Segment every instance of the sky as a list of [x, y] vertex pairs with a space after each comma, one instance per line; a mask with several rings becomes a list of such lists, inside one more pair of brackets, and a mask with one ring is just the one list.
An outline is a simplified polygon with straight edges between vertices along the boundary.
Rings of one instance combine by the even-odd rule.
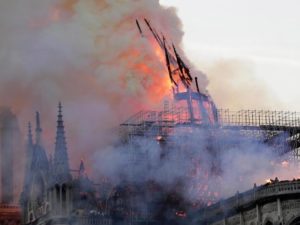
[[[227, 107], [239, 109], [246, 108], [257, 108], [300, 111], [300, 106], [299, 102], [300, 92], [298, 88], [300, 81], [300, 16], [299, 12], [300, 0], [243, 0], [209, 0], [161, 0], [161, 4], [176, 7], [182, 22], [184, 33], [183, 46], [187, 55], [197, 68], [206, 73], [210, 81], [208, 88], [212, 96], [220, 107]], [[232, 96], [236, 96], [238, 100], [232, 101]], [[220, 83], [224, 83], [225, 87]]]

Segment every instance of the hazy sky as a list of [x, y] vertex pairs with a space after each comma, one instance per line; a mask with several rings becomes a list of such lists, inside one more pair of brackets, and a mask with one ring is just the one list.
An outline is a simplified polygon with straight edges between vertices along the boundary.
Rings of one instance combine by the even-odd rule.
[[[227, 107], [223, 105], [229, 100], [223, 102], [216, 89], [221, 87], [217, 82], [225, 82], [230, 85], [237, 86], [232, 94], [243, 96], [249, 96], [253, 93], [243, 93], [243, 90], [250, 92], [248, 84], [260, 87], [253, 91], [256, 98], [267, 95], [261, 99], [266, 102], [265, 108], [287, 109], [300, 111], [300, 91], [298, 87], [300, 83], [300, 0], [208, 0], [161, 0], [162, 4], [176, 7], [183, 24], [183, 29], [185, 33], [183, 44], [187, 54], [197, 67], [207, 73], [211, 83], [208, 88], [213, 96], [222, 107]], [[235, 75], [229, 76], [227, 82], [219, 70], [214, 68], [228, 63], [235, 66], [229, 66]], [[257, 105], [244, 103], [241, 98], [236, 106], [255, 107], [263, 107], [263, 102]], [[209, 74], [209, 71], [218, 71], [218, 74]], [[234, 84], [236, 81], [240, 85]], [[226, 66], [228, 74], [228, 66]]]

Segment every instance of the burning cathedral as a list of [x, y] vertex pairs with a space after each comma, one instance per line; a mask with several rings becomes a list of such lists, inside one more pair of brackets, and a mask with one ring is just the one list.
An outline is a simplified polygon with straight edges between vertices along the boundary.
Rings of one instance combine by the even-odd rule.
[[[218, 110], [210, 96], [200, 91], [196, 77], [192, 77], [190, 71], [178, 53], [174, 45], [169, 45], [164, 37], [158, 34], [147, 19], [144, 23], [164, 53], [174, 98], [174, 104], [166, 101], [162, 111], [141, 111], [131, 117], [120, 125], [121, 141], [115, 145], [121, 149], [121, 156], [126, 155], [126, 162], [121, 169], [119, 182], [116, 186], [105, 182], [96, 183], [87, 176], [83, 162], [82, 161], [76, 170], [70, 170], [61, 103], [58, 107], [57, 128], [53, 157], [48, 157], [42, 143], [42, 132], [40, 114], [36, 112], [35, 137], [34, 141], [30, 123], [28, 127], [26, 167], [24, 185], [21, 198], [22, 223], [30, 225], [55, 224], [89, 225], [96, 224], [197, 224], [201, 225], [208, 224], [239, 224], [250, 225], [259, 224], [266, 225], [279, 224], [295, 225], [300, 223], [300, 181], [295, 179], [291, 181], [279, 181], [277, 177], [261, 187], [256, 185], [250, 190], [221, 201], [218, 192], [211, 191], [223, 182], [219, 180], [223, 172], [220, 166], [220, 156], [228, 148], [244, 148], [249, 143], [255, 142], [269, 150], [273, 151], [279, 156], [287, 154], [295, 159], [299, 158], [300, 136], [300, 118], [297, 113], [248, 110], [235, 112], [227, 110]], [[159, 150], [155, 160], [150, 161], [152, 149]], [[164, 164], [163, 170], [170, 174], [161, 177], [162, 170], [158, 164]], [[140, 22], [136, 20], [137, 27], [143, 37], [143, 31]], [[169, 185], [164, 185], [175, 172], [176, 176]], [[145, 140], [152, 140], [150, 151], [144, 150], [150, 146]], [[186, 195], [187, 190], [193, 193], [189, 199]], [[216, 178], [214, 183], [210, 183], [210, 177]], [[179, 164], [184, 157], [186, 164]], [[121, 146], [126, 146], [125, 151]]]

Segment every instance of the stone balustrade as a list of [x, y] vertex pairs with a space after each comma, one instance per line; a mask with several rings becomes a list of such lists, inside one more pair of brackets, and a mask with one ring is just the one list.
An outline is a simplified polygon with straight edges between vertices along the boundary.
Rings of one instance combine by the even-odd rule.
[[262, 205], [261, 206], [267, 202], [275, 202], [279, 200], [288, 196], [300, 196], [300, 179], [296, 180], [288, 181], [279, 181], [276, 177], [276, 179], [271, 181], [271, 182], [258, 187], [254, 184], [254, 188], [242, 193], [237, 193], [233, 196], [225, 200], [222, 200], [217, 203], [210, 206], [197, 211], [191, 215], [192, 220], [195, 221], [195, 224], [213, 224], [210, 222], [220, 220], [230, 216], [245, 212], [250, 209], [256, 208], [257, 206]]

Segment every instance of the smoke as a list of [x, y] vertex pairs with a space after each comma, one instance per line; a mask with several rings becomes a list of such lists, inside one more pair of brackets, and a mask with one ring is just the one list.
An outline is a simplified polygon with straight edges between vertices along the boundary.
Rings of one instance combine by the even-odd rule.
[[111, 133], [111, 128], [116, 126], [126, 118], [143, 108], [151, 108], [158, 105], [162, 98], [169, 93], [170, 85], [163, 62], [163, 56], [155, 42], [149, 42], [147, 37], [141, 38], [135, 23], [135, 19], [149, 18], [158, 31], [163, 31], [167, 37], [171, 37], [175, 45], [179, 46], [182, 38], [181, 24], [174, 8], [165, 8], [160, 5], [158, 0], [152, 1], [137, 1], [133, 0], [117, 1], [91, 0], [39, 1], [35, 0], [23, 1], [0, 1], [0, 30], [1, 34], [0, 47], [0, 65], [1, 69], [0, 84], [0, 99], [1, 105], [10, 106], [20, 119], [20, 126], [23, 133], [28, 120], [33, 120], [34, 111], [39, 110], [41, 114], [44, 133], [44, 144], [47, 150], [52, 153], [54, 138], [56, 106], [59, 100], [64, 103], [69, 150], [72, 162], [79, 163], [80, 158], [88, 159], [95, 148], [101, 148], [115, 138]]
[[283, 106], [282, 102], [279, 99], [278, 95], [272, 90], [263, 81], [258, 79], [255, 75], [255, 65], [250, 61], [246, 61], [234, 59], [225, 59], [214, 62], [212, 65], [204, 65], [210, 81], [209, 85], [209, 89], [218, 107], [229, 108], [233, 110], [250, 109], [256, 109], [275, 110]]
[[168, 143], [162, 143], [153, 138], [139, 137], [134, 138], [130, 144], [117, 144], [94, 154], [94, 170], [99, 171], [97, 175], [108, 177], [114, 186], [126, 183], [145, 184], [143, 183], [154, 182], [162, 186], [167, 190], [176, 190], [178, 183], [183, 184], [184, 190], [180, 193], [186, 201], [193, 203], [210, 204], [222, 198], [228, 197], [236, 193], [237, 191], [242, 192], [252, 188], [254, 184], [261, 185], [266, 183], [268, 179], [293, 179], [300, 175], [300, 169], [298, 165], [289, 160], [290, 155], [279, 156], [278, 146], [274, 147], [268, 145], [257, 138], [251, 138], [236, 131], [217, 131], [211, 132], [207, 130], [194, 128], [193, 133], [186, 129], [177, 128], [173, 134], [169, 138]]
[[13, 175], [14, 171], [22, 171], [24, 165], [15, 158], [14, 160], [14, 156], [21, 147], [20, 144], [20, 133], [17, 119], [15, 115], [11, 111], [9, 108], [0, 107], [0, 158], [4, 160], [0, 160], [0, 175], [1, 179], [0, 186], [0, 203], [12, 203], [18, 200], [13, 198], [20, 192], [21, 188], [21, 184], [19, 181], [23, 176], [18, 173], [14, 176]]

